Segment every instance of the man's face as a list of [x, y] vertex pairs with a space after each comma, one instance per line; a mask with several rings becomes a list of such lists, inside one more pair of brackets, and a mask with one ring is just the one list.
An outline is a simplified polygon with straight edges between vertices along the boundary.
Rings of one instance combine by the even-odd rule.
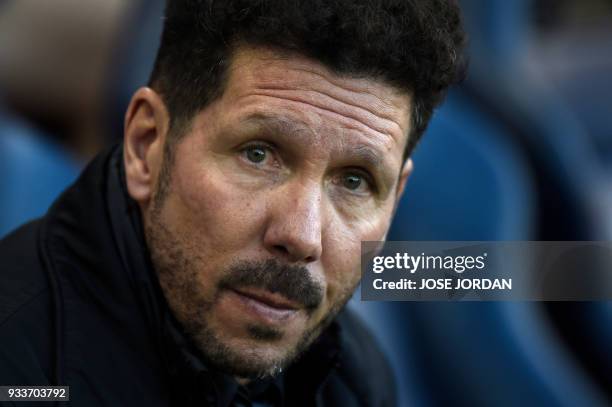
[[162, 288], [172, 312], [210, 364], [237, 376], [250, 377], [275, 373], [309, 345], [350, 298], [360, 278], [360, 242], [366, 240], [383, 240], [388, 229], [400, 187], [408, 171], [402, 172], [402, 155], [409, 127], [410, 97], [376, 80], [338, 77], [316, 62], [300, 57], [284, 57], [265, 49], [244, 48], [235, 53], [223, 96], [196, 114], [186, 134], [176, 143], [172, 163], [166, 155], [149, 201], [141, 202], [148, 245]]

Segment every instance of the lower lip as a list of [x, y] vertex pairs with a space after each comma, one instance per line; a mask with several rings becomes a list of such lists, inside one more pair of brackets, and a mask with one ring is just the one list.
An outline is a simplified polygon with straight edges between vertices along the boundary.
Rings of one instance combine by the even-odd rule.
[[233, 290], [228, 291], [232, 297], [236, 298], [238, 301], [247, 312], [254, 317], [270, 324], [278, 324], [282, 322], [286, 323], [288, 319], [297, 314], [299, 310], [289, 309], [281, 309], [273, 307], [262, 302]]

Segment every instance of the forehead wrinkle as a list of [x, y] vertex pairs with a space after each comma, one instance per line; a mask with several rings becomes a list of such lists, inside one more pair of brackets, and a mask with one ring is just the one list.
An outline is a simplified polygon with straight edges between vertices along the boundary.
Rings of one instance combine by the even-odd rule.
[[[401, 127], [393, 118], [395, 110], [401, 107], [393, 104], [393, 102], [385, 100], [382, 96], [376, 95], [372, 91], [372, 86], [368, 86], [364, 84], [361, 86], [357, 85], [363, 81], [369, 81], [376, 82], [384, 86], [382, 81], [377, 81], [373, 78], [369, 79], [348, 76], [344, 77], [336, 77], [333, 75], [326, 75], [313, 69], [301, 67], [293, 67], [294, 70], [308, 73], [316, 76], [330, 83], [336, 87], [342, 90], [362, 95], [370, 99], [373, 98], [378, 99], [380, 103], [374, 103], [382, 109], [382, 115], [373, 110], [362, 107], [361, 108], [379, 117], [391, 121], [399, 127]], [[399, 92], [388, 86], [388, 91], [392, 93], [397, 97]], [[318, 91], [327, 95], [340, 101], [342, 100], [322, 91]]]
[[[340, 91], [337, 96], [332, 93], [319, 89], [314, 89], [310, 87], [294, 85], [292, 90], [290, 86], [278, 85], [277, 81], [262, 81], [257, 87], [259, 89], [284, 92], [299, 91], [321, 95], [332, 101], [348, 105], [386, 122], [389, 122], [391, 126], [396, 126], [401, 130], [401, 126], [394, 118], [395, 109], [379, 97], [374, 95], [370, 92], [356, 88], [350, 88], [348, 84], [341, 85], [326, 79], [329, 82], [333, 84], [339, 89], [361, 95], [369, 99], [378, 99], [378, 102], [373, 101], [363, 105], [359, 105], [351, 102], [351, 98], [348, 96], [342, 99]], [[378, 112], [376, 108], [368, 108], [374, 105], [380, 109]], [[315, 74], [325, 79], [325, 76], [314, 73]]]
[[[340, 76], [318, 62], [299, 54], [280, 52], [274, 48], [241, 46], [232, 57], [229, 83], [234, 90], [233, 95], [239, 99], [250, 94], [245, 89], [251, 90], [263, 89], [258, 96], [269, 96], [282, 100], [283, 98], [270, 93], [279, 92], [290, 92], [290, 87], [299, 96], [292, 101], [298, 103], [303, 103], [333, 114], [345, 119], [343, 125], [359, 130], [385, 135], [399, 146], [403, 145], [410, 126], [410, 112], [411, 97], [410, 93], [397, 89], [374, 77], [358, 77], [347, 75]], [[346, 106], [341, 112], [349, 115], [340, 114], [313, 101], [314, 97], [304, 97], [299, 91], [318, 95], [318, 100], [324, 99]], [[366, 103], [356, 105], [353, 101], [358, 96], [365, 98]], [[363, 117], [356, 117], [355, 110], [364, 112], [369, 120], [363, 121]], [[232, 79], [240, 75], [239, 71], [243, 72], [244, 78], [238, 82]], [[322, 81], [332, 85], [330, 94], [326, 89]], [[354, 125], [347, 124], [350, 119]], [[310, 99], [313, 103], [303, 99]], [[380, 126], [381, 122], [387, 126]]]
[[[385, 83], [383, 79], [365, 75], [361, 77], [357, 75], [335, 73], [317, 61], [313, 61], [303, 55], [279, 53], [269, 49], [262, 55], [252, 56], [251, 62], [258, 60], [262, 65], [257, 69], [258, 74], [267, 69], [275, 76], [269, 80], [264, 80], [265, 76], [259, 75], [253, 75], [257, 80], [267, 88], [283, 90], [287, 88], [277, 85], [291, 76], [289, 71], [301, 72], [318, 77], [344, 91], [363, 95], [369, 98], [373, 97], [383, 103], [375, 103], [384, 111], [385, 115], [379, 115], [375, 111], [367, 109], [370, 113], [394, 122], [401, 127], [393, 118], [395, 111], [403, 109], [403, 99], [410, 99], [410, 93], [393, 87]], [[243, 68], [252, 71], [247, 65], [241, 65], [238, 60], [248, 58], [249, 52], [244, 49], [237, 53], [238, 57], [235, 59], [232, 67], [236, 70]], [[389, 96], [377, 95], [372, 92], [373, 87], [379, 87], [382, 92], [389, 93]], [[300, 90], [308, 90], [308, 88], [295, 87]], [[278, 63], [288, 65], [281, 68]]]
[[387, 129], [380, 129], [374, 128], [364, 123], [360, 120], [350, 115], [341, 114], [336, 111], [310, 102], [299, 98], [291, 97], [283, 97], [265, 92], [251, 92], [250, 95], [255, 96], [263, 96], [286, 101], [290, 101], [299, 104], [305, 105], [340, 118], [342, 121], [350, 123], [343, 123], [348, 128], [367, 133], [373, 133], [384, 136], [386, 138], [391, 140], [399, 145], [400, 141], [395, 138]]
[[[371, 108], [372, 103], [364, 104], [357, 104], [348, 97], [344, 98], [323, 90], [310, 88], [300, 87], [291, 88], [272, 84], [256, 85], [256, 89], [262, 94], [273, 97], [273, 93], [278, 93], [290, 100], [304, 103], [350, 118], [375, 131], [387, 134], [393, 138], [393, 133], [400, 134], [404, 134], [401, 125], [390, 117], [392, 108], [381, 106], [385, 103], [377, 103], [377, 106], [381, 107], [384, 112], [378, 112], [375, 108]], [[330, 107], [339, 104], [342, 107], [336, 110]], [[366, 92], [361, 92], [364, 96], [368, 97], [372, 95]], [[352, 108], [358, 111], [362, 114], [355, 112], [351, 112]]]

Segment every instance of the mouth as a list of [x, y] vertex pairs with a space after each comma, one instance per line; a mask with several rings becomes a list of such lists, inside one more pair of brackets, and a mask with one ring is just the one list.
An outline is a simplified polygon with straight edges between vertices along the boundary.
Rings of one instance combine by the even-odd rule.
[[301, 307], [296, 303], [277, 293], [273, 293], [259, 289], [243, 288], [230, 290], [236, 297], [247, 312], [255, 318], [269, 324], [277, 324], [281, 322], [287, 322], [287, 320], [298, 313]]

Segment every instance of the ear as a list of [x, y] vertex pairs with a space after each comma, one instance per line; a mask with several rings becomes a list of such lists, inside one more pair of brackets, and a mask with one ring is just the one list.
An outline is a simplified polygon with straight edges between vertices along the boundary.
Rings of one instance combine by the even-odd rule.
[[413, 162], [411, 158], [408, 158], [404, 164], [399, 178], [398, 185], [396, 192], [395, 205], [396, 209], [403, 194], [407, 180], [412, 172], [413, 170]]
[[161, 97], [152, 88], [142, 87], [132, 97], [126, 113], [124, 127], [124, 160], [128, 192], [132, 198], [142, 206], [147, 204], [152, 197], [163, 156], [163, 148], [169, 125], [169, 115]]

